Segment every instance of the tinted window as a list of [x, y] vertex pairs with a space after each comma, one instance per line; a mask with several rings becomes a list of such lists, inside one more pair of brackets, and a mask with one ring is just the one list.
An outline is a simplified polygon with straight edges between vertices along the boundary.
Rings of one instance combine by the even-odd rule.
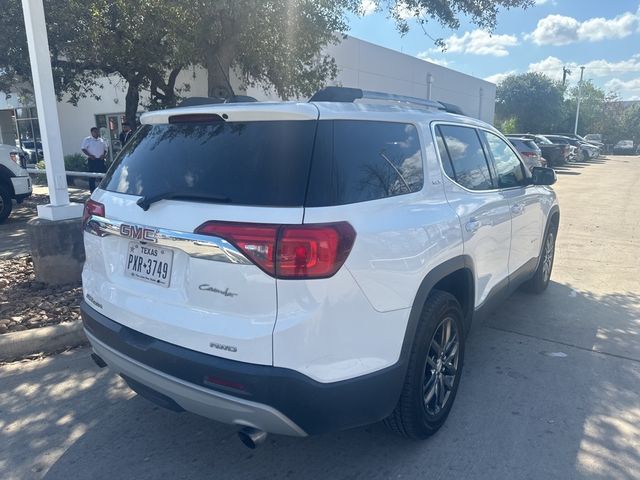
[[455, 173], [452, 166], [451, 159], [447, 150], [443, 135], [441, 131], [439, 125], [436, 129], [436, 137], [437, 147], [442, 161], [442, 165], [445, 172], [450, 178], [455, 179]]
[[316, 121], [272, 121], [237, 123], [216, 121], [209, 123], [186, 123], [145, 126], [128, 144], [103, 182], [102, 187], [115, 192], [150, 197], [169, 193], [191, 195], [204, 194], [227, 197], [230, 204], [265, 206], [303, 206], [316, 125]]
[[480, 133], [486, 140], [490, 153], [493, 158], [498, 181], [499, 188], [507, 188], [526, 184], [526, 178], [522, 164], [517, 156], [505, 141], [493, 134], [482, 130]]
[[379, 199], [419, 191], [423, 185], [423, 171], [422, 158], [417, 131], [413, 125], [400, 123], [368, 121], [336, 120], [331, 121], [318, 121], [318, 129], [306, 205], [311, 206], [322, 206], [339, 205]]
[[448, 155], [451, 160], [453, 171], [456, 177], [451, 177], [459, 184], [471, 190], [488, 190], [494, 188], [491, 176], [481, 143], [475, 129], [467, 127], [444, 125], [440, 125], [439, 128], [444, 138], [444, 142]]

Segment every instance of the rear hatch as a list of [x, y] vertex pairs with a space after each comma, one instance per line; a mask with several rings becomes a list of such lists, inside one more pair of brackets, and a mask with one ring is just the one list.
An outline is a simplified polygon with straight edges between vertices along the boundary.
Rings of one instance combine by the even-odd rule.
[[[260, 243], [260, 224], [302, 224], [304, 199], [308, 179], [318, 114], [316, 107], [310, 104], [226, 104], [153, 113], [142, 116], [143, 125], [118, 158], [92, 199], [85, 214], [90, 220], [85, 237], [87, 257], [83, 277], [85, 299], [96, 310], [119, 323], [150, 336], [197, 351], [251, 363], [272, 365], [272, 335], [277, 313], [276, 280], [263, 260], [269, 256], [267, 243]], [[241, 223], [259, 224], [253, 230], [231, 233], [246, 250], [240, 252], [237, 247], [213, 234], [221, 229], [232, 231]]]

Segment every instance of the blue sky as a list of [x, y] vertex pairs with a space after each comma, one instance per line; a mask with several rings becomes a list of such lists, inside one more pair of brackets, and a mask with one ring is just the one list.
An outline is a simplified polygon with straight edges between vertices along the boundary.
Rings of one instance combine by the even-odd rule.
[[351, 35], [380, 45], [438, 63], [457, 70], [496, 82], [509, 73], [523, 73], [529, 71], [541, 71], [554, 78], [561, 79], [563, 64], [572, 70], [572, 75], [567, 78], [570, 83], [578, 82], [581, 64], [585, 66], [585, 78], [610, 91], [616, 92], [624, 99], [640, 99], [640, 0], [537, 0], [536, 5], [527, 9], [502, 10], [498, 16], [496, 29], [490, 34], [479, 29], [465, 18], [461, 18], [461, 27], [456, 31], [444, 28], [435, 21], [430, 21], [426, 26], [426, 31], [432, 38], [443, 38], [449, 47], [442, 53], [416, 22], [410, 22], [412, 28], [408, 34], [401, 36], [386, 13], [373, 11], [371, 0], [361, 0], [366, 15], [350, 18]]

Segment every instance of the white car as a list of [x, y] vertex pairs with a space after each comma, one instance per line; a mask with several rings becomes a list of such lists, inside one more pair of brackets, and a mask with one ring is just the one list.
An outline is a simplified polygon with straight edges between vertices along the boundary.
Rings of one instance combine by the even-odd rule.
[[353, 427], [383, 420], [402, 435], [425, 439], [444, 423], [457, 393], [463, 363], [465, 339], [472, 320], [523, 283], [533, 292], [542, 292], [550, 280], [559, 215], [552, 169], [536, 168], [530, 174], [506, 139], [492, 126], [471, 118], [447, 113], [435, 102], [332, 86], [317, 93], [308, 103], [274, 103], [212, 104], [145, 113], [141, 118], [143, 126], [86, 204], [84, 221], [86, 258], [83, 273], [83, 322], [97, 363], [117, 371], [137, 393], [175, 411], [185, 410], [243, 428], [241, 438], [252, 447], [268, 433], [303, 436]]
[[0, 223], [7, 219], [12, 210], [14, 200], [18, 203], [32, 195], [32, 182], [25, 168], [26, 164], [23, 152], [18, 148], [13, 146], [0, 144]]

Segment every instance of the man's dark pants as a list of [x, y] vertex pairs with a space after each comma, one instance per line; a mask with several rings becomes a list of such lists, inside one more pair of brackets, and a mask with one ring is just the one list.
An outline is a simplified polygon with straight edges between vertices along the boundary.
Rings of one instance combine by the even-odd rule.
[[[96, 173], [106, 173], [106, 164], [104, 159], [88, 159], [88, 171]], [[94, 191], [96, 187], [96, 178], [92, 177], [89, 180], [89, 185], [90, 193]]]

